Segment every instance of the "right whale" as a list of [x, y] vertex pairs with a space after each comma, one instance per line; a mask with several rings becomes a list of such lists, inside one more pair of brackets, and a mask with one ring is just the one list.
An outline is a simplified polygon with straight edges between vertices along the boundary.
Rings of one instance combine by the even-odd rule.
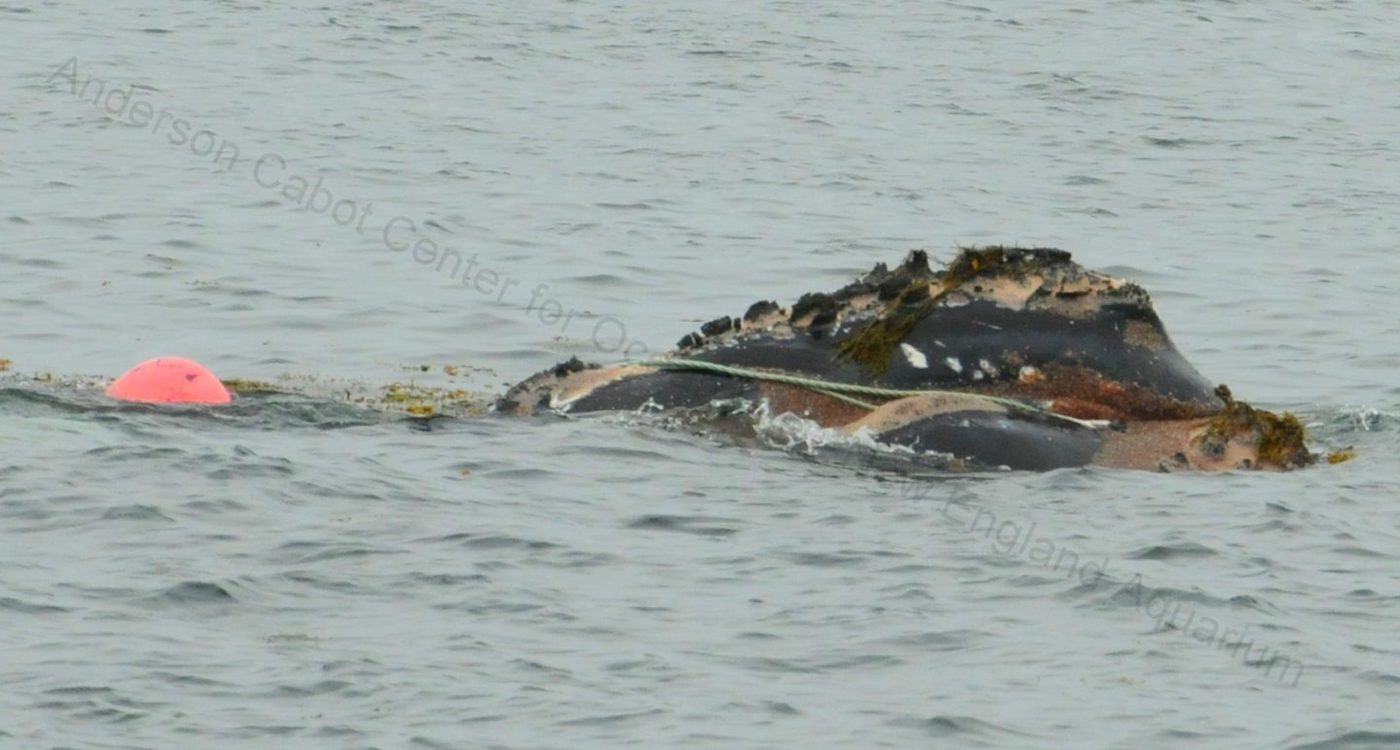
[[719, 317], [681, 340], [676, 350], [662, 359], [602, 368], [571, 360], [516, 385], [498, 401], [496, 410], [512, 414], [694, 408], [727, 398], [766, 402], [773, 413], [789, 412], [850, 433], [864, 431], [880, 442], [945, 455], [957, 466], [1039, 470], [1086, 464], [1147, 469], [1293, 468], [1314, 462], [1296, 418], [1251, 408], [1202, 376], [1173, 345], [1145, 290], [1131, 282], [1084, 269], [1061, 249], [997, 247], [964, 249], [946, 267], [931, 269], [926, 253], [915, 250], [894, 270], [881, 264], [838, 291], [806, 294], [790, 307], [759, 301], [740, 317]]

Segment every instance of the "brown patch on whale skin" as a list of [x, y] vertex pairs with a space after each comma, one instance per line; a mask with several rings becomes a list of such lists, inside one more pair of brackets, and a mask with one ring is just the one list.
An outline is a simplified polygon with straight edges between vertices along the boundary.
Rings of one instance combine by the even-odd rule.
[[1128, 418], [1124, 413], [1110, 406], [1100, 403], [1072, 398], [1054, 399], [1049, 410], [1053, 413], [1085, 420], [1099, 420], [1122, 421]]
[[1144, 321], [1132, 320], [1127, 323], [1124, 330], [1124, 340], [1127, 344], [1157, 351], [1161, 351], [1170, 347], [1169, 343], [1156, 327]]
[[1033, 378], [1019, 378], [1014, 382], [1002, 382], [966, 387], [967, 391], [1009, 398], [1038, 400], [1052, 402], [1051, 411], [1081, 418], [1127, 420], [1172, 420], [1211, 416], [1217, 413], [1221, 407], [1180, 401], [1135, 384], [1111, 380], [1094, 370], [1081, 366], [1052, 363], [1036, 368], [1039, 374]]
[[972, 394], [941, 393], [907, 397], [888, 402], [865, 414], [860, 418], [845, 425], [842, 429], [846, 434], [854, 434], [863, 428], [877, 434], [910, 425], [920, 420], [944, 414], [969, 411], [997, 414], [1008, 413], [1008, 408]]
[[1242, 469], [1280, 470], [1281, 466], [1261, 461], [1256, 447], [1245, 441], [1228, 441], [1220, 443], [1217, 449], [1203, 450], [1201, 437], [1209, 428], [1210, 419], [1195, 419], [1129, 423], [1122, 430], [1104, 432], [1100, 450], [1093, 460], [1093, 465], [1109, 468], [1171, 472], [1178, 471], [1222, 471]]
[[1105, 430], [1099, 452], [1092, 461], [1093, 465], [1111, 468], [1156, 471], [1188, 470], [1208, 467], [1199, 465], [1190, 455], [1198, 452], [1191, 449], [1191, 436], [1206, 423], [1205, 419], [1127, 423], [1122, 430]]
[[772, 414], [790, 413], [812, 421], [824, 427], [837, 427], [851, 423], [870, 413], [868, 409], [831, 396], [804, 388], [777, 383], [765, 382], [760, 385], [759, 394], [767, 403]]

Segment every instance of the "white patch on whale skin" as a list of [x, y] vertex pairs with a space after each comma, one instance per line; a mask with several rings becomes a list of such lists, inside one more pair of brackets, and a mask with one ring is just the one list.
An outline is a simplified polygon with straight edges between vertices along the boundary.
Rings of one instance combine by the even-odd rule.
[[928, 362], [926, 356], [920, 351], [914, 347], [906, 343], [901, 343], [899, 346], [912, 367], [919, 369], [928, 369]]
[[663, 406], [657, 402], [651, 397], [649, 397], [643, 404], [638, 407], [636, 411], [640, 413], [658, 413], [665, 410]]
[[562, 413], [567, 413], [570, 409], [574, 401], [576, 401], [583, 396], [578, 395], [568, 398], [561, 398], [559, 393], [550, 393], [548, 407], [550, 410]]
[[963, 370], [962, 364], [958, 358], [951, 356], [945, 359], [946, 366], [955, 373], [961, 374]]

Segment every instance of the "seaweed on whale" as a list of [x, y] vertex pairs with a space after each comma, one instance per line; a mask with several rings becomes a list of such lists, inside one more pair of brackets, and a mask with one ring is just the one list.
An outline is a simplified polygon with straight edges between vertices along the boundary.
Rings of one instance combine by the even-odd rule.
[[[1087, 464], [1146, 469], [1295, 468], [1313, 463], [1299, 420], [1248, 406], [1202, 376], [1173, 345], [1145, 290], [1130, 282], [1085, 269], [1061, 249], [990, 246], [964, 249], [944, 267], [932, 269], [924, 251], [913, 251], [893, 270], [882, 263], [834, 293], [808, 293], [786, 308], [772, 301], [755, 302], [741, 317], [718, 317], [682, 339], [666, 360], [601, 367], [572, 359], [515, 385], [496, 404], [497, 411], [512, 414], [687, 408], [733, 398], [766, 401], [775, 413], [787, 411], [848, 433], [867, 431], [878, 441], [953, 456], [966, 464], [1038, 470]], [[860, 404], [821, 385], [887, 390], [895, 396], [881, 403]]]

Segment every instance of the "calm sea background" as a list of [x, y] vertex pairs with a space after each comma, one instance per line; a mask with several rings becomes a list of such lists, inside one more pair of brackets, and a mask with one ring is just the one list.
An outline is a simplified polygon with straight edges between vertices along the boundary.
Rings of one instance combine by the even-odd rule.
[[[1400, 385], [1400, 240], [1400, 6], [1387, 2], [1148, 2], [963, 4], [910, 2], [520, 3], [83, 3], [0, 1], [0, 358], [11, 361], [0, 382], [0, 748], [907, 748], [1400, 748]], [[1321, 448], [1356, 447], [1355, 461], [1291, 474], [1165, 475], [1099, 470], [923, 478], [859, 460], [790, 425], [773, 425], [767, 448], [624, 417], [559, 422], [484, 418], [414, 420], [346, 403], [342, 395], [410, 382], [488, 395], [573, 353], [600, 362], [667, 348], [706, 319], [832, 287], [919, 246], [943, 257], [969, 243], [1049, 245], [1148, 287], [1177, 344], [1203, 373], [1256, 404], [1301, 413]], [[278, 381], [294, 394], [249, 397], [226, 409], [161, 409], [108, 403], [94, 384], [160, 353], [194, 356], [223, 377]]]

